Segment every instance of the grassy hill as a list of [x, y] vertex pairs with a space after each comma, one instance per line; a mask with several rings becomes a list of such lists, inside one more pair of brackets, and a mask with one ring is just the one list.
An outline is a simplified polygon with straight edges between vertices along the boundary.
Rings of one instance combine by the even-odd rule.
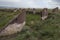
[[[33, 14], [28, 14], [26, 15], [26, 24], [25, 27], [23, 29], [18, 35], [14, 37], [9, 39], [9, 38], [7, 40], [60, 40], [60, 14], [58, 13], [57, 14], [53, 14], [53, 13], [49, 14], [49, 17], [47, 19], [43, 21], [41, 19], [40, 15], [33, 15]], [[4, 21], [2, 19], [0, 19], [2, 21], [0, 22], [1, 24], [0, 24], [1, 26], [0, 27], [4, 24], [5, 24], [5, 22], [8, 22], [4, 20]], [[8, 15], [10, 15], [10, 17], [11, 17], [10, 13], [9, 14], [7, 13]], [[4, 19], [5, 18], [5, 16], [4, 17], [2, 17]], [[12, 12], [11, 14], [13, 14]], [[7, 18], [10, 19], [10, 18]], [[13, 15], [12, 16], [13, 17]], [[6, 14], [5, 15], [6, 15]], [[7, 17], [7, 16], [6, 16]], [[7, 20], [7, 19], [6, 20]]]
[[26, 23], [27, 21], [26, 25], [20, 34], [20, 36], [19, 34], [16, 38], [16, 40], [60, 40], [60, 14], [50, 14], [48, 18], [46, 20], [42, 21], [40, 16], [38, 15], [27, 14]]

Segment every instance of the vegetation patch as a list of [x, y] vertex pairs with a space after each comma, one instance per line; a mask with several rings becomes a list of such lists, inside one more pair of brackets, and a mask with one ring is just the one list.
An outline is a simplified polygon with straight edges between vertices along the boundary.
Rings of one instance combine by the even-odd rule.
[[[26, 16], [26, 24], [22, 31], [15, 37], [8, 39], [11, 40], [60, 40], [60, 14], [59, 13], [55, 14], [51, 14], [53, 13], [49, 14], [49, 16], [46, 20], [42, 21], [41, 18], [41, 16], [40, 15], [28, 14]], [[2, 27], [2, 26], [1, 25], [1, 27]]]
[[4, 12], [0, 11], [0, 29], [4, 27], [7, 23], [15, 17], [18, 13], [10, 12]]

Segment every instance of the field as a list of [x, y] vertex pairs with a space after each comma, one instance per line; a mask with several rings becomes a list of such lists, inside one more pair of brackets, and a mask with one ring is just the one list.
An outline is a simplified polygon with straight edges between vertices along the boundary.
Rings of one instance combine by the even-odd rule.
[[[18, 33], [16, 36], [9, 39], [9, 38], [7, 40], [60, 40], [60, 14], [58, 13], [57, 14], [52, 14], [53, 13], [49, 14], [49, 17], [47, 19], [43, 21], [41, 19], [40, 15], [28, 14], [26, 15], [26, 24], [23, 29], [20, 33]], [[15, 13], [12, 13], [10, 14], [10, 13], [7, 13], [7, 14], [3, 12], [3, 14], [2, 14], [2, 12], [0, 14], [2, 17], [0, 17], [0, 23], [1, 23], [0, 26], [1, 27], [6, 24], [5, 23], [7, 23], [8, 20], [10, 20], [10, 17], [13, 17], [13, 15], [17, 15]], [[8, 15], [10, 15], [9, 18]], [[5, 18], [7, 17], [8, 19]], [[12, 14], [14, 14], [12, 15]], [[7, 16], [5, 17], [5, 16]], [[3, 18], [1, 19], [1, 18]], [[2, 15], [3, 15], [3, 16]], [[6, 20], [5, 19], [6, 19]]]
[[0, 29], [4, 27], [7, 23], [17, 15], [17, 13], [11, 12], [4, 12], [0, 11]]

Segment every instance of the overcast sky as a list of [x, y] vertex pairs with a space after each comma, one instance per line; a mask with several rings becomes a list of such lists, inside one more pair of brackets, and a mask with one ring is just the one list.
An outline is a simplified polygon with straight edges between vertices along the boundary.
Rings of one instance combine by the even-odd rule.
[[2, 6], [13, 7], [26, 8], [54, 8], [58, 6], [59, 8], [60, 6], [60, 0], [0, 0], [0, 6]]

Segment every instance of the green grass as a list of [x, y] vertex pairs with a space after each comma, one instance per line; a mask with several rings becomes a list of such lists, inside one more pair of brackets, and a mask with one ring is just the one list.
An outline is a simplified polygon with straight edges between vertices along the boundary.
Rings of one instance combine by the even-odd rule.
[[8, 39], [11, 40], [60, 40], [60, 14], [58, 13], [56, 14], [49, 14], [49, 16], [46, 20], [42, 21], [40, 15], [27, 14], [26, 17], [26, 24], [22, 31], [15, 37], [13, 38]]
[[9, 12], [1, 12], [0, 10], [0, 29], [6, 25], [11, 19], [13, 19], [16, 14], [17, 16], [17, 13]]
[[[20, 35], [19, 33], [14, 39], [13, 37], [13, 40], [60, 40], [60, 14], [50, 14], [48, 18], [46, 20], [42, 21], [40, 15], [27, 14], [26, 19], [26, 25], [23, 29], [21, 33], [20, 31]], [[12, 40], [12, 39], [11, 39], [11, 40]]]

